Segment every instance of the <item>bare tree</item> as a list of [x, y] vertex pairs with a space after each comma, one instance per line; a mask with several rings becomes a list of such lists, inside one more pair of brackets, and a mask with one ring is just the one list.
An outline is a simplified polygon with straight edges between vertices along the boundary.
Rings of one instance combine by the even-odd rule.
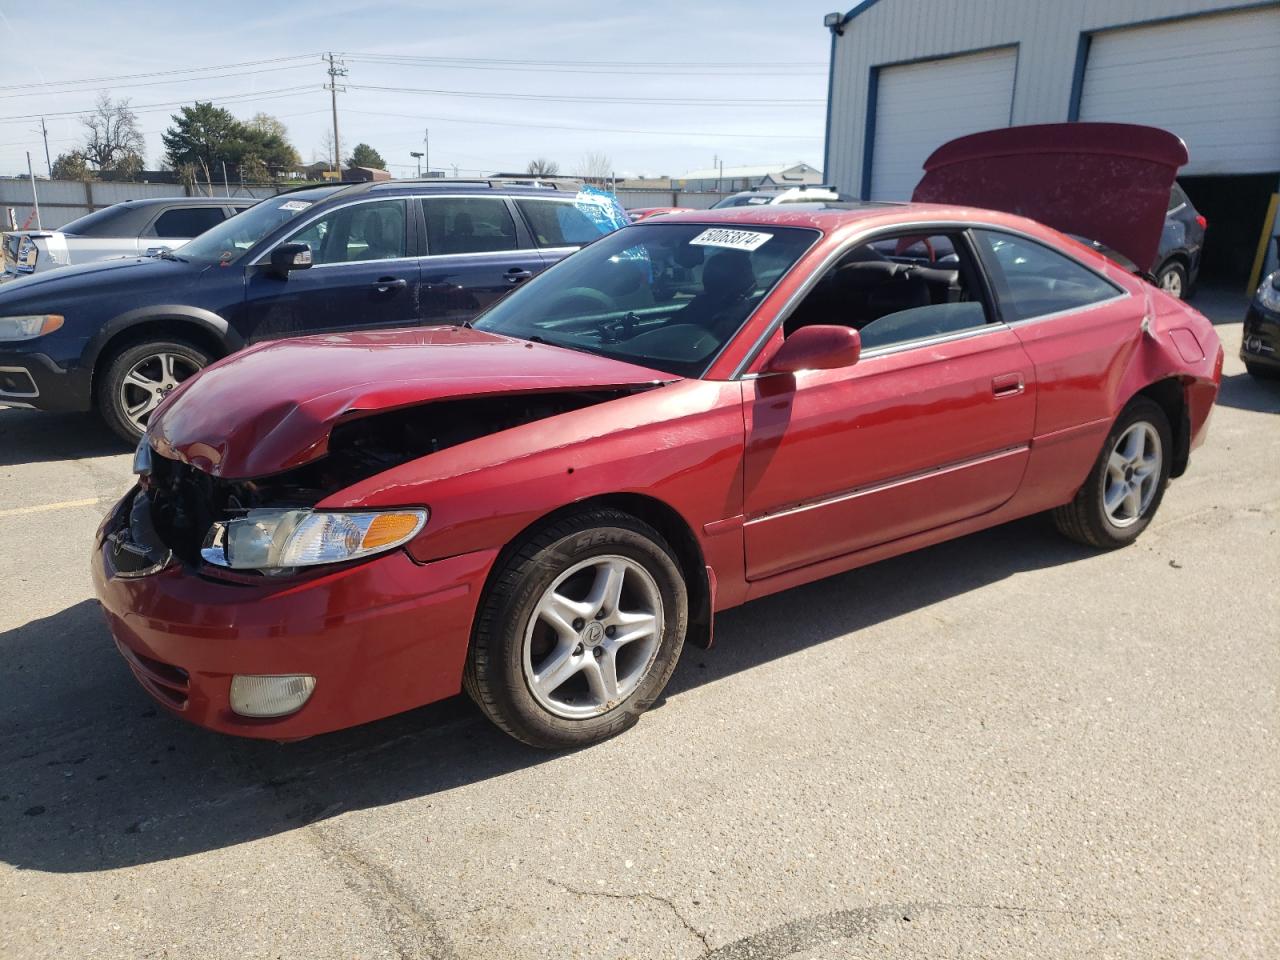
[[321, 139], [321, 144], [312, 151], [312, 162], [326, 162], [333, 170], [333, 161], [335, 153], [333, 135], [330, 129], [326, 128], [323, 133]]
[[246, 124], [249, 128], [264, 134], [277, 136], [282, 140], [287, 141], [288, 133], [286, 125], [279, 119], [264, 112], [257, 112]]
[[544, 157], [539, 157], [529, 162], [527, 169], [527, 173], [536, 176], [546, 176], [548, 177], [557, 175], [559, 171], [559, 166], [557, 162], [548, 159]]
[[608, 155], [598, 151], [592, 151], [583, 155], [579, 161], [577, 175], [586, 182], [601, 185], [607, 184], [611, 176], [612, 170], [612, 162]]
[[87, 161], [102, 171], [111, 171], [131, 175], [142, 169], [145, 140], [138, 128], [136, 115], [130, 108], [127, 97], [116, 102], [105, 92], [99, 96], [94, 111], [80, 120], [86, 129], [86, 142], [81, 151]]

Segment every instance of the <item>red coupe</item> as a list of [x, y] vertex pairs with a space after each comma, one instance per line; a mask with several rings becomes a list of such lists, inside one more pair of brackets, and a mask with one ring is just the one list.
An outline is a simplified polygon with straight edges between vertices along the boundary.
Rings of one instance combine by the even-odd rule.
[[[1065, 535], [1102, 549], [1130, 544], [1153, 519], [1165, 488], [1201, 441], [1218, 388], [1223, 352], [1205, 317], [1056, 230], [1020, 216], [948, 204], [813, 205], [674, 214], [608, 234], [513, 292], [468, 326], [336, 333], [254, 346], [185, 381], [153, 416], [135, 461], [140, 480], [102, 524], [92, 559], [96, 588], [120, 652], [150, 695], [179, 716], [225, 733], [286, 740], [351, 726], [467, 691], [497, 725], [529, 744], [553, 748], [587, 744], [623, 731], [661, 694], [686, 641], [708, 645], [715, 612], [794, 586], [1033, 513], [1049, 510]], [[1138, 142], [1076, 125], [1077, 157], [1061, 168], [1089, 184], [1087, 203], [1047, 197], [1036, 216], [1150, 263], [1182, 144], [1165, 135]], [[941, 155], [920, 190], [983, 197], [1016, 184], [1002, 169], [1033, 160], [1038, 187], [1067, 148], [1046, 132], [1029, 153], [997, 139]], [[1106, 160], [1086, 179], [1089, 155]], [[1033, 210], [1025, 195], [1007, 206]]]

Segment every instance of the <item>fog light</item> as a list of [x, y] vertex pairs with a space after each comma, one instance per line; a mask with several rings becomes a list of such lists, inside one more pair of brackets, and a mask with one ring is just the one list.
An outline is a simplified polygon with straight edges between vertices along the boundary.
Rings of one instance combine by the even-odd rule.
[[230, 702], [232, 711], [242, 716], [264, 718], [284, 716], [295, 712], [307, 702], [315, 687], [315, 677], [308, 675], [278, 675], [272, 676], [250, 675], [235, 675], [231, 681]]

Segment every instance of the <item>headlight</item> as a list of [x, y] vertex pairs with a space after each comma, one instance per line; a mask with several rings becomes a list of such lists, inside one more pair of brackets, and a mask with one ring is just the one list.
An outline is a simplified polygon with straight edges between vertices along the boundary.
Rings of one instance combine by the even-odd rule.
[[1275, 312], [1280, 312], [1280, 286], [1280, 271], [1276, 271], [1264, 279], [1257, 293], [1257, 297], [1260, 303], [1269, 310]]
[[274, 571], [353, 560], [396, 548], [411, 540], [425, 525], [429, 514], [425, 509], [381, 512], [315, 512], [305, 509], [290, 510], [258, 509], [249, 511], [245, 517], [213, 524], [200, 553], [206, 562], [230, 568]]
[[60, 315], [25, 315], [21, 316], [0, 317], [0, 341], [17, 341], [33, 339], [55, 331], [63, 326], [64, 317]]
[[39, 249], [36, 243], [28, 236], [23, 236], [19, 244], [16, 260], [18, 272], [30, 272], [34, 271], [39, 255]]

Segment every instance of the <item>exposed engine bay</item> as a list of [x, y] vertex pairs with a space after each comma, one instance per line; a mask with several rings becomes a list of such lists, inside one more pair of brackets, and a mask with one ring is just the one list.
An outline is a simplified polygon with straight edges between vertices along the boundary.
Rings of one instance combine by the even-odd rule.
[[251, 510], [268, 507], [309, 507], [335, 492], [398, 465], [479, 438], [642, 391], [653, 387], [650, 383], [639, 387], [478, 397], [439, 402], [344, 420], [332, 428], [326, 456], [295, 469], [263, 478], [236, 480], [217, 478], [183, 462], [153, 454], [151, 471], [143, 482], [150, 508], [150, 522], [161, 540], [184, 562], [198, 564], [203, 540], [214, 523], [243, 516]]

